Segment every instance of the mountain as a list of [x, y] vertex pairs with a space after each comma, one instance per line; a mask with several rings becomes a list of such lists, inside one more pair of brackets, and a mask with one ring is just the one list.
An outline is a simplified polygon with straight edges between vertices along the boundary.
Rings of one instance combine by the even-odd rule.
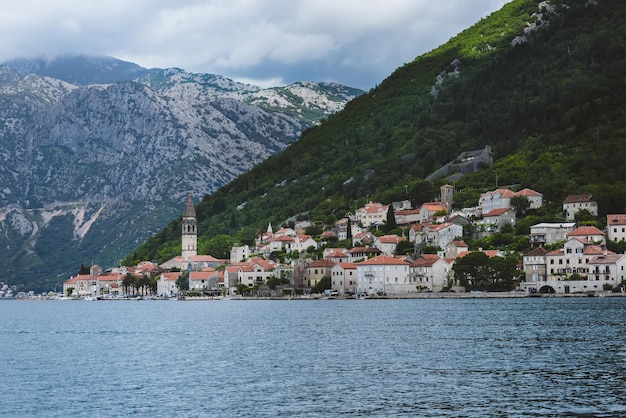
[[[566, 0], [562, 2], [515, 0], [437, 48], [398, 69], [373, 90], [349, 102], [342, 111], [328, 117], [321, 125], [307, 129], [299, 140], [205, 198], [197, 207], [198, 229], [205, 241], [224, 233], [241, 243], [250, 243], [270, 222], [277, 227], [295, 219], [307, 219], [327, 225], [370, 200], [387, 203], [410, 198], [415, 205], [435, 198], [440, 184], [448, 180], [426, 181], [426, 177], [464, 152], [491, 147], [495, 166], [455, 182], [455, 205], [475, 207], [480, 193], [506, 183], [543, 192], [548, 211], [556, 213], [567, 194], [593, 193], [602, 214], [626, 212], [626, 150], [624, 143], [626, 120], [626, 45], [626, 3], [616, 0]], [[146, 259], [163, 260], [176, 253], [181, 227], [175, 221], [124, 259], [127, 264]]]
[[[318, 123], [319, 119], [339, 110], [361, 91], [337, 84], [303, 82], [284, 87], [266, 89], [239, 83], [218, 75], [188, 73], [180, 69], [145, 69], [110, 58], [70, 57], [45, 66], [39, 61], [16, 61], [0, 67], [0, 246], [0, 280], [12, 283], [20, 282], [28, 289], [49, 290], [77, 272], [82, 263], [96, 262], [108, 266], [116, 263], [130, 251], [178, 215], [187, 192], [192, 192], [197, 199], [214, 191], [296, 140], [302, 131]], [[95, 80], [118, 80], [105, 84], [91, 84]]]
[[72, 84], [83, 86], [93, 84], [104, 84], [132, 80], [146, 74], [148, 70], [132, 63], [105, 56], [89, 56], [70, 54], [48, 58], [16, 59], [3, 63], [22, 76], [33, 74], [56, 79]]

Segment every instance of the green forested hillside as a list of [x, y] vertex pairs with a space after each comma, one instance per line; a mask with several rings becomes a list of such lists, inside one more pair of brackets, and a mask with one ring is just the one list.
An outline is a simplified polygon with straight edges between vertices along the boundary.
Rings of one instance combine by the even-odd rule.
[[[369, 200], [388, 202], [408, 197], [416, 204], [433, 199], [439, 186], [423, 180], [428, 174], [465, 151], [491, 146], [494, 153], [495, 167], [465, 178], [455, 184], [468, 204], [475, 205], [478, 192], [495, 188], [496, 172], [499, 184], [518, 184], [544, 193], [544, 200], [558, 206], [565, 195], [592, 192], [602, 214], [626, 211], [626, 107], [626, 3], [619, 0], [568, 0], [539, 8], [539, 1], [515, 0], [438, 48], [401, 67], [369, 93], [350, 102], [344, 110], [304, 133], [299, 141], [206, 198], [197, 207], [199, 230], [205, 243], [211, 238], [224, 234], [246, 244], [270, 222], [278, 226], [292, 216], [330, 223]], [[177, 220], [136, 250], [125, 262], [152, 259], [162, 261], [179, 253], [180, 226]], [[514, 41], [532, 26], [542, 27], [527, 34], [525, 42]]]

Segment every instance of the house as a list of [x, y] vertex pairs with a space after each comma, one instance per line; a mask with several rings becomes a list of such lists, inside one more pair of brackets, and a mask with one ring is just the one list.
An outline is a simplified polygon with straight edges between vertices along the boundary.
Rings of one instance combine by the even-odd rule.
[[420, 208], [413, 209], [399, 210], [394, 212], [395, 220], [397, 226], [406, 226], [412, 224], [421, 222], [420, 210]]
[[290, 251], [289, 249], [295, 241], [293, 237], [286, 235], [274, 235], [269, 241], [265, 247], [265, 253], [270, 254], [273, 252], [277, 252]]
[[331, 261], [322, 259], [313, 262], [308, 265], [305, 270], [305, 282], [308, 287], [312, 287], [316, 286], [321, 279], [326, 276], [331, 277], [332, 269], [335, 265], [335, 263]]
[[342, 248], [325, 248], [323, 254], [323, 258], [331, 261], [335, 263], [348, 262], [350, 258], [349, 250]]
[[528, 188], [523, 189], [517, 192], [513, 192], [512, 190], [505, 188], [501, 188], [493, 191], [489, 191], [481, 194], [478, 205], [483, 215], [497, 209], [511, 208], [511, 198], [519, 196], [525, 197], [529, 200], [529, 209], [536, 209], [542, 207], [543, 203], [543, 195], [540, 193]]
[[588, 264], [592, 257], [600, 255], [614, 254], [611, 252], [607, 252], [603, 247], [593, 244], [593, 242], [579, 238], [569, 238], [565, 243], [563, 248], [552, 251], [546, 254], [546, 275], [547, 281], [560, 281], [566, 279], [575, 274], [580, 277], [586, 277], [588, 272]]
[[579, 211], [584, 209], [590, 212], [594, 216], [598, 216], [598, 207], [596, 202], [592, 200], [592, 194], [582, 194], [580, 195], [571, 195], [567, 196], [563, 203], [563, 210], [565, 213], [567, 220], [574, 220], [576, 215]]
[[589, 281], [600, 281], [614, 287], [618, 286], [622, 281], [626, 280], [626, 254], [603, 254], [592, 257], [588, 264], [588, 275], [587, 277]]
[[440, 224], [423, 224], [413, 225], [409, 231], [409, 241], [413, 242], [418, 245], [421, 245], [437, 247], [443, 249], [452, 241], [463, 236], [463, 227], [459, 225], [448, 222]]
[[177, 256], [163, 263], [159, 267], [163, 270], [170, 270], [172, 269], [200, 271], [204, 268], [210, 267], [215, 268], [225, 262], [209, 255], [193, 255], [186, 258], [182, 256]]
[[189, 291], [219, 291], [219, 276], [217, 270], [211, 268], [207, 268], [200, 271], [189, 271]]
[[257, 257], [253, 257], [248, 262], [238, 263], [232, 266], [233, 267], [237, 268], [237, 281], [230, 281], [231, 278], [229, 274], [229, 283], [230, 287], [235, 287], [240, 284], [244, 284], [249, 287], [252, 287], [256, 285], [263, 285], [272, 275], [274, 269], [278, 264], [270, 260], [266, 260]]
[[[90, 274], [86, 274], [82, 275], [77, 275], [72, 277], [63, 283], [63, 291], [64, 295], [76, 296], [80, 297], [89, 296], [95, 296], [98, 290], [97, 281], [97, 277]], [[71, 289], [71, 293], [70, 293], [69, 289]]]
[[[546, 259], [548, 252], [544, 247], [538, 247], [523, 255], [523, 270], [525, 274], [525, 278], [524, 282], [530, 284], [537, 284], [535, 283], [546, 281], [547, 277], [546, 268], [547, 264]], [[521, 287], [529, 287], [523, 285]]]
[[576, 224], [572, 222], [564, 222], [560, 223], [540, 223], [530, 227], [530, 244], [535, 247], [554, 244], [558, 242], [564, 242], [567, 238], [567, 234], [571, 232], [576, 228]]
[[458, 240], [454, 240], [448, 243], [444, 249], [445, 257], [450, 258], [455, 258], [461, 253], [468, 252], [469, 248], [467, 244], [463, 241]]
[[120, 273], [114, 273], [106, 272], [108, 273], [103, 273], [97, 276], [97, 288], [98, 286], [97, 294], [100, 295], [118, 296], [121, 292], [122, 282], [125, 276]]
[[364, 260], [375, 257], [382, 254], [381, 250], [375, 247], [355, 247], [349, 250], [349, 262], [357, 262], [361, 260]]
[[331, 268], [331, 289], [337, 291], [338, 295], [353, 294], [356, 292], [357, 263], [339, 262]]
[[250, 257], [251, 253], [250, 248], [247, 244], [243, 246], [235, 246], [231, 249], [230, 256], [230, 264], [234, 264], [238, 262], [245, 261]]
[[489, 191], [481, 194], [478, 205], [481, 209], [481, 212], [484, 214], [488, 213], [496, 209], [509, 208], [511, 207], [510, 200], [516, 194], [509, 189], [505, 188], [501, 188], [493, 191]]
[[606, 216], [607, 224], [607, 239], [611, 241], [618, 242], [626, 240], [626, 214], [612, 214]]
[[516, 221], [516, 212], [509, 208], [498, 208], [500, 209], [495, 209], [483, 215], [483, 224], [493, 226], [496, 230], [500, 230], [503, 226], [508, 224], [514, 226]]
[[357, 263], [357, 293], [371, 295], [392, 295], [407, 294], [412, 291], [415, 291], [415, 285], [409, 281], [409, 263], [405, 261], [384, 254], [359, 263]]
[[161, 297], [172, 297], [176, 295], [178, 291], [178, 287], [176, 286], [176, 282], [180, 276], [181, 276], [182, 272], [163, 272], [159, 277], [157, 284], [157, 295]]
[[530, 204], [529, 209], [537, 209], [543, 206], [543, 194], [528, 188], [525, 188], [513, 194], [516, 196], [522, 196], [527, 198]]
[[396, 235], [386, 235], [384, 236], [376, 237], [375, 242], [374, 240], [373, 246], [379, 249], [382, 253], [387, 255], [391, 255], [395, 254], [398, 243], [407, 239]]
[[583, 226], [578, 228], [577, 228], [567, 234], [567, 239], [573, 238], [577, 238], [585, 241], [603, 246], [606, 244], [605, 233], [601, 231], [597, 228], [593, 226]]
[[437, 202], [427, 202], [429, 203], [424, 203], [418, 207], [419, 214], [419, 218], [418, 222], [423, 223], [430, 222], [434, 218], [436, 214], [443, 213], [448, 213], [447, 208], [444, 204]]
[[452, 263], [436, 255], [423, 255], [415, 260], [410, 266], [410, 278], [417, 291], [439, 292], [451, 285], [453, 275], [451, 267]]
[[313, 238], [312, 236], [308, 235], [296, 235], [293, 240], [286, 249], [287, 251], [292, 252], [296, 252], [301, 253], [306, 251], [310, 248], [317, 249], [319, 245]]
[[376, 236], [371, 233], [367, 231], [363, 231], [365, 232], [358, 233], [353, 235], [352, 244], [353, 247], [361, 246], [370, 245], [373, 243], [376, 238]]
[[380, 203], [376, 203], [370, 202], [363, 207], [356, 210], [354, 217], [354, 221], [361, 224], [364, 227], [368, 227], [374, 225], [381, 225], [385, 224], [387, 220], [387, 216], [389, 205], [384, 205]]
[[[584, 256], [586, 260], [586, 265], [585, 270], [586, 276], [580, 275], [577, 280], [561, 280], [568, 273], [564, 272], [562, 276], [551, 276], [550, 272], [552, 264], [551, 254], [547, 254], [548, 270], [549, 268], [547, 281], [534, 283], [524, 283], [532, 292], [566, 294], [575, 293], [594, 294], [598, 292], [602, 292], [607, 288], [616, 288], [626, 277], [626, 255], [603, 252], [599, 247], [588, 244], [584, 252]], [[561, 256], [557, 254], [556, 257]]]

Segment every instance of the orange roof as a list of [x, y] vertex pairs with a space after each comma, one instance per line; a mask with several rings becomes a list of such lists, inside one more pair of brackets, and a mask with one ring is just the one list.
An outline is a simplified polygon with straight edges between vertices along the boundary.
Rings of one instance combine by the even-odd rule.
[[359, 263], [359, 265], [409, 265], [409, 263], [391, 256], [384, 255], [380, 255]]
[[439, 203], [434, 202], [430, 202], [428, 203], [423, 203], [420, 208], [424, 208], [430, 212], [447, 211], [446, 207]]
[[181, 276], [182, 272], [170, 272], [166, 273], [162, 273], [162, 277], [163, 277], [165, 281], [175, 281]]
[[590, 202], [593, 195], [589, 194], [583, 194], [581, 195], [571, 195], [567, 196], [565, 200], [564, 199], [563, 204], [577, 203], [581, 203]]
[[192, 280], [205, 280], [215, 276], [215, 270], [211, 270], [213, 271], [191, 271], [189, 274], [189, 279]]
[[318, 260], [311, 263], [306, 267], [308, 268], [312, 268], [316, 267], [321, 268], [325, 268], [332, 267], [336, 265], [337, 264], [329, 260], [321, 259], [323, 260]]
[[382, 243], [391, 243], [396, 244], [401, 241], [406, 240], [406, 238], [400, 237], [396, 235], [388, 235], [384, 236], [381, 236], [376, 239]]
[[435, 257], [421, 257], [416, 259], [411, 265], [411, 267], [428, 267], [432, 266], [441, 260], [448, 262], [438, 256]]
[[515, 195], [520, 196], [543, 196], [542, 194], [531, 189], [527, 188], [524, 189], [515, 193]]
[[626, 214], [609, 214], [611, 215], [606, 215], [607, 221], [607, 225], [626, 225]]
[[487, 217], [500, 216], [509, 211], [512, 211], [512, 209], [508, 208], [496, 208], [498, 209], [494, 209], [488, 213], [483, 215], [483, 217]]
[[337, 264], [344, 269], [356, 269], [358, 264], [354, 263], [341, 262]]
[[593, 226], [583, 226], [578, 228], [577, 228], [567, 234], [568, 237], [596, 235], [605, 235], [602, 231], [597, 228]]

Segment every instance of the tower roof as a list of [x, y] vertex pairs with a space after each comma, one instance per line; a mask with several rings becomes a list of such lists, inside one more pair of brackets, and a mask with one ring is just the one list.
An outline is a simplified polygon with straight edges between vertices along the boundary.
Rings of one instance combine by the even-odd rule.
[[183, 215], [183, 217], [191, 217], [195, 218], [196, 214], [191, 193], [188, 193], [186, 201], [185, 208]]

